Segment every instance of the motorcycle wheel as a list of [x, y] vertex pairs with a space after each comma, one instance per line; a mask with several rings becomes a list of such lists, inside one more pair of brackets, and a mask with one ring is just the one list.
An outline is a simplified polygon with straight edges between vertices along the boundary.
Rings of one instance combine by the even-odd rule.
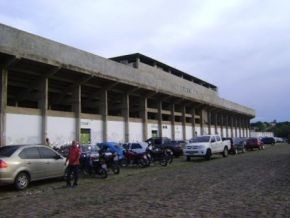
[[107, 170], [106, 170], [102, 168], [99, 170], [99, 173], [100, 177], [105, 179], [105, 177], [106, 179], [108, 175], [107, 174]]
[[120, 172], [120, 168], [117, 164], [113, 164], [111, 167], [112, 172], [115, 174], [119, 174]]
[[137, 162], [138, 166], [140, 166], [142, 168], [146, 167], [146, 163], [144, 159], [142, 159], [138, 160], [138, 164]]
[[163, 156], [165, 157], [162, 157], [159, 161], [160, 165], [163, 166], [167, 166], [168, 162], [167, 157]]
[[128, 165], [128, 161], [125, 159], [121, 159], [123, 160], [119, 160], [119, 165], [122, 167], [127, 167]]

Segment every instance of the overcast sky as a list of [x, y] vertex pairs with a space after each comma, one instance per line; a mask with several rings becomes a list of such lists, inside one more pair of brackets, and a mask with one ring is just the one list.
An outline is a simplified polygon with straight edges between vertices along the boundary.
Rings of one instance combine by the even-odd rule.
[[25, 0], [0, 0], [0, 22], [83, 50], [88, 51], [107, 58], [132, 53], [141, 53], [218, 86], [220, 97], [247, 106], [256, 110], [256, 117], [253, 121], [290, 121], [290, 0], [284, 0], [123, 0]]

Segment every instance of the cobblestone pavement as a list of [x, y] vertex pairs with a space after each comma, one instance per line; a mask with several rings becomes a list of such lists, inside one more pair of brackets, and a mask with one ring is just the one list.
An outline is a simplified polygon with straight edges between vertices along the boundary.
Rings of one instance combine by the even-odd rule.
[[259, 151], [253, 151], [226, 158], [219, 156], [210, 161], [205, 161], [197, 158], [187, 163], [183, 158], [176, 159], [171, 166], [165, 168], [158, 166], [142, 169], [137, 168], [123, 169], [120, 175], [111, 175], [105, 180], [94, 178], [81, 178], [79, 187], [72, 189], [64, 188], [64, 181], [50, 181], [35, 183], [25, 191], [18, 192], [6, 187], [0, 187], [0, 217], [127, 217], [290, 217], [290, 144], [281, 144], [273, 146], [267, 146], [265, 150]]

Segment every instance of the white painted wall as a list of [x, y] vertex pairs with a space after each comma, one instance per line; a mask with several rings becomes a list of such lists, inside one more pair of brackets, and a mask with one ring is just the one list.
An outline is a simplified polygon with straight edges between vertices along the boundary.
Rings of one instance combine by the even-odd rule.
[[272, 132], [255, 132], [251, 131], [250, 133], [250, 137], [273, 137], [274, 135], [274, 133]]
[[219, 127], [217, 127], [217, 134], [221, 135], [221, 128]]
[[172, 126], [169, 124], [162, 124], [162, 135], [163, 137], [167, 137], [171, 139], [172, 137], [172, 133], [171, 135], [172, 130]]
[[186, 139], [188, 140], [192, 138], [193, 137], [192, 132], [192, 126], [186, 126]]
[[196, 134], [197, 132], [197, 136], [200, 136], [201, 134], [201, 127], [200, 126], [196, 126], [195, 129]]
[[125, 126], [124, 125], [124, 121], [107, 121], [107, 137], [108, 141], [116, 142], [119, 143], [119, 142], [124, 143], [125, 141], [125, 136], [124, 131]]
[[224, 127], [223, 130], [223, 136], [226, 137], [227, 136], [226, 133], [226, 127]]
[[183, 132], [182, 125], [175, 125], [175, 140], [182, 140], [183, 138]]
[[211, 134], [216, 134], [215, 127], [212, 127], [211, 125]]
[[34, 115], [30, 115], [16, 114], [7, 113], [6, 118], [6, 141], [7, 145], [14, 144], [32, 144], [41, 143], [41, 125], [42, 119], [41, 121], [41, 116]]
[[129, 141], [132, 142], [141, 141], [143, 140], [142, 123], [136, 122], [129, 122]]
[[60, 117], [53, 117], [48, 116], [47, 119], [47, 136], [50, 140], [51, 144], [58, 146], [69, 143], [71, 143], [71, 141], [76, 139], [76, 129], [75, 131], [76, 122], [74, 118]]
[[81, 119], [81, 128], [90, 129], [91, 131], [91, 144], [95, 144], [101, 142], [102, 142], [102, 121], [100, 120], [85, 119]]

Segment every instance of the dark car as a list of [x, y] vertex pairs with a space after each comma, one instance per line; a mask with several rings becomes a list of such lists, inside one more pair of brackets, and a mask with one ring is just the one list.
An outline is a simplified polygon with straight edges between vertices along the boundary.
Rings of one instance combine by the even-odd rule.
[[246, 147], [246, 139], [244, 138], [234, 138], [226, 137], [228, 138], [223, 137], [222, 139], [223, 141], [225, 140], [229, 140], [231, 144], [231, 147], [229, 151], [232, 154], [238, 154], [240, 152], [244, 153], [246, 150], [245, 145]]
[[258, 148], [260, 150], [264, 149], [264, 145], [262, 141], [258, 138], [249, 138], [248, 140], [247, 138], [246, 145], [246, 149], [251, 149], [251, 150], [255, 148]]
[[235, 149], [235, 154], [239, 153], [240, 152], [245, 153], [246, 149], [246, 147], [247, 139], [245, 138], [234, 138], [233, 141], [233, 146]]
[[175, 157], [181, 156], [183, 153], [183, 147], [182, 147], [185, 143], [185, 142], [180, 140], [180, 141], [171, 140], [170, 138], [166, 137], [154, 137], [146, 140], [149, 146], [150, 145], [157, 147], [166, 149], [170, 149]]
[[273, 144], [273, 146], [276, 142], [274, 137], [265, 137], [261, 139], [264, 144]]

